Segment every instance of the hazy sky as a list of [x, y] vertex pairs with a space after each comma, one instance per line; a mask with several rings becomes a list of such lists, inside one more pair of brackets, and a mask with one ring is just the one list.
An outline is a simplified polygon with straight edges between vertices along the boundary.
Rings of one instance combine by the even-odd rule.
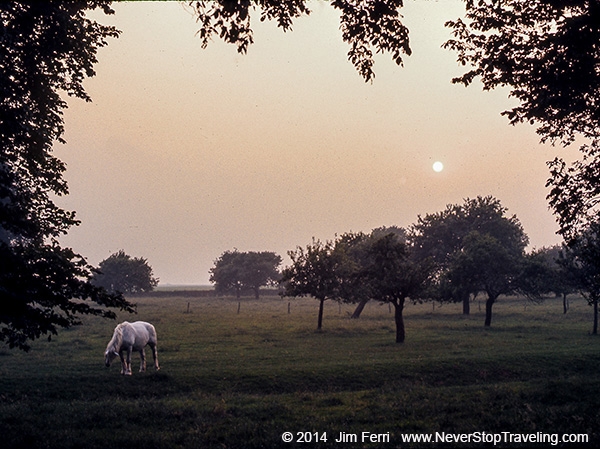
[[[325, 240], [348, 231], [366, 231], [381, 226], [409, 226], [422, 214], [438, 212], [448, 205], [481, 195], [492, 195], [521, 220], [533, 248], [558, 243], [555, 221], [547, 208], [545, 182], [548, 172], [545, 162], [565, 150], [542, 145], [531, 126], [512, 127], [499, 113], [514, 104], [505, 91], [483, 92], [478, 84], [468, 88], [450, 84], [450, 79], [465, 70], [455, 62], [455, 54], [439, 47], [450, 36], [443, 23], [462, 14], [462, 2], [456, 0], [408, 1], [403, 11], [410, 32], [413, 55], [405, 59], [405, 68], [397, 67], [387, 55], [377, 57], [374, 83], [365, 83], [347, 60], [348, 47], [341, 39], [338, 14], [325, 2], [311, 2], [312, 15], [296, 21], [293, 32], [284, 33], [272, 23], [253, 22], [255, 43], [246, 55], [239, 55], [233, 46], [216, 41], [203, 51], [195, 34], [198, 28], [189, 10], [179, 2], [115, 3], [116, 16], [95, 16], [122, 29], [122, 35], [100, 51], [96, 77], [84, 82], [93, 103], [71, 100], [65, 115], [67, 144], [55, 146], [56, 155], [66, 162], [70, 196], [59, 199], [59, 205], [76, 212], [82, 223], [61, 240], [96, 264], [118, 250], [147, 258], [161, 284], [206, 284], [215, 259], [228, 250], [277, 252], [288, 262], [287, 251], [311, 242], [312, 237]], [[438, 173], [431, 168], [434, 161], [442, 161], [445, 169]]]

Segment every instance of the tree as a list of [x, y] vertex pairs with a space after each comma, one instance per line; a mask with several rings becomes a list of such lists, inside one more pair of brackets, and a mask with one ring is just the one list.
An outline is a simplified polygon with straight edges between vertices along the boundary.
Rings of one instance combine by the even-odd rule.
[[[563, 313], [566, 314], [569, 308], [568, 294], [569, 295], [579, 291], [580, 287], [579, 275], [573, 262], [573, 254], [564, 244], [545, 247], [531, 253], [531, 257], [537, 259], [539, 265], [544, 266], [540, 271], [541, 276], [537, 277], [538, 281], [547, 292], [554, 292], [556, 296], [562, 297], [563, 307]], [[531, 279], [533, 276], [526, 276]]]
[[587, 299], [589, 304], [593, 307], [593, 325], [592, 334], [596, 335], [598, 332], [598, 307], [600, 299], [600, 222], [596, 222], [590, 223], [589, 227], [578, 236], [573, 238], [569, 245], [566, 258], [569, 262], [571, 273], [575, 275], [583, 296]]
[[317, 329], [321, 330], [322, 326], [324, 306], [325, 301], [329, 299], [340, 301], [343, 294], [343, 283], [352, 269], [351, 263], [342, 250], [336, 249], [334, 243], [328, 241], [324, 243], [313, 239], [313, 243], [305, 248], [299, 247], [294, 251], [289, 251], [288, 253], [292, 261], [291, 265], [283, 269], [281, 280], [284, 290], [283, 295], [295, 297], [310, 295], [319, 301], [319, 308]]
[[600, 201], [600, 140], [596, 140], [589, 145], [585, 145], [579, 149], [583, 154], [582, 159], [574, 161], [569, 167], [561, 158], [556, 158], [549, 163], [551, 176], [547, 183], [550, 190], [548, 195], [549, 203], [558, 219], [559, 232], [568, 244], [586, 231], [590, 223], [596, 222], [600, 216], [598, 208]]
[[413, 258], [409, 246], [391, 233], [381, 237], [371, 240], [367, 253], [367, 259], [359, 273], [359, 278], [367, 287], [370, 297], [375, 300], [393, 305], [396, 328], [396, 342], [402, 344], [405, 340], [405, 328], [403, 314], [405, 303], [408, 298], [416, 302], [426, 290], [432, 272], [429, 260], [421, 260]]
[[454, 254], [450, 263], [447, 276], [451, 283], [462, 285], [468, 285], [475, 291], [483, 291], [487, 294], [486, 307], [486, 313], [484, 325], [488, 328], [491, 324], [493, 305], [501, 294], [510, 294], [518, 290], [517, 280], [522, 269], [523, 253], [516, 248], [508, 247], [490, 234], [482, 234], [477, 231], [473, 231], [464, 238], [462, 250]]
[[[340, 11], [340, 26], [343, 40], [351, 46], [347, 56], [365, 81], [372, 81], [375, 75], [373, 70], [374, 60], [374, 51], [378, 53], [390, 53], [395, 63], [399, 65], [403, 63], [402, 55], [411, 55], [409, 42], [408, 29], [402, 24], [400, 10], [403, 5], [403, 0], [332, 0], [331, 6]], [[311, 13], [307, 6], [308, 0], [267, 0], [249, 1], [211, 0], [188, 2], [195, 12], [200, 28], [198, 32], [203, 48], [207, 46], [213, 36], [217, 35], [226, 42], [236, 45], [239, 53], [246, 53], [253, 40], [251, 25], [251, 12], [260, 7], [261, 13], [260, 20], [275, 20], [284, 31], [291, 30], [293, 19]]]
[[158, 284], [159, 280], [153, 276], [153, 270], [145, 258], [128, 256], [122, 249], [113, 254], [99, 264], [99, 271], [95, 273], [92, 279], [93, 284], [104, 288], [110, 292], [117, 292], [125, 294], [132, 294], [152, 291]]
[[350, 303], [358, 303], [351, 317], [358, 320], [367, 303], [371, 300], [368, 287], [364, 283], [359, 274], [360, 272], [368, 262], [369, 258], [368, 253], [374, 241], [390, 234], [400, 242], [406, 242], [406, 231], [402, 228], [395, 226], [387, 227], [383, 226], [372, 230], [370, 234], [358, 233], [345, 233], [335, 240], [335, 247], [337, 251], [343, 252], [348, 259], [346, 273], [346, 277], [343, 281], [341, 289], [341, 297], [343, 301]]
[[239, 252], [235, 250], [223, 253], [220, 258], [215, 261], [215, 265], [210, 271], [210, 282], [215, 283], [215, 289], [217, 293], [226, 293], [234, 289], [239, 300], [242, 290], [248, 289], [253, 291], [257, 300], [261, 286], [274, 285], [278, 283], [280, 275], [278, 268], [282, 262], [281, 257], [273, 252]]
[[476, 231], [479, 235], [492, 237], [515, 254], [522, 254], [529, 240], [516, 216], [505, 217], [506, 210], [499, 200], [490, 196], [483, 197], [479, 196], [474, 199], [466, 199], [463, 204], [449, 205], [441, 212], [418, 217], [417, 223], [410, 228], [408, 238], [412, 245], [415, 257], [423, 259], [430, 257], [434, 263], [436, 284], [431, 292], [439, 301], [463, 302], [463, 314], [470, 314], [470, 297], [481, 291], [480, 285], [470, 283], [470, 277], [459, 277], [455, 274], [453, 280], [449, 276], [450, 269], [456, 270], [457, 259], [464, 250], [467, 236]]
[[0, 2], [0, 13], [0, 167], [0, 341], [6, 341], [9, 346], [27, 350], [29, 341], [46, 334], [56, 334], [59, 327], [68, 327], [80, 322], [79, 315], [89, 314], [112, 318], [116, 315], [106, 307], [133, 311], [133, 307], [121, 295], [112, 295], [90, 283], [92, 268], [83, 257], [60, 245], [58, 238], [78, 223], [73, 212], [63, 210], [53, 202], [52, 197], [68, 194], [68, 187], [62, 175], [66, 166], [52, 154], [53, 143], [63, 143], [64, 124], [61, 112], [68, 106], [59, 93], [90, 101], [82, 85], [84, 78], [93, 76], [97, 50], [106, 44], [107, 38], [118, 36], [117, 30], [86, 18], [85, 10], [101, 8], [107, 15], [112, 13], [109, 1], [81, 1], [77, 2]]

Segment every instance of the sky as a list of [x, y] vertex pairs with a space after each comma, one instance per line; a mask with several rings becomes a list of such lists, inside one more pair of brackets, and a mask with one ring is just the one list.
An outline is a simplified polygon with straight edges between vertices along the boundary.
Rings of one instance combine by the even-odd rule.
[[[377, 55], [374, 81], [366, 84], [347, 59], [348, 46], [342, 41], [338, 14], [325, 1], [310, 1], [311, 15], [295, 20], [292, 32], [285, 33], [273, 23], [253, 19], [254, 42], [246, 55], [238, 54], [235, 47], [216, 40], [203, 50], [196, 34], [198, 26], [188, 7], [179, 2], [114, 2], [115, 16], [92, 15], [102, 23], [115, 25], [123, 33], [98, 52], [97, 75], [83, 83], [93, 102], [70, 99], [64, 117], [67, 143], [55, 145], [55, 154], [67, 164], [66, 178], [71, 194], [56, 200], [61, 207], [76, 211], [81, 224], [60, 240], [95, 265], [121, 249], [133, 257], [146, 257], [161, 285], [209, 284], [209, 270], [224, 251], [274, 251], [289, 264], [288, 251], [311, 243], [313, 237], [324, 241], [348, 231], [367, 232], [379, 226], [409, 226], [421, 216], [480, 195], [497, 197], [510, 214], [518, 217], [529, 237], [531, 250], [561, 242], [546, 200], [547, 162], [566, 150], [541, 144], [531, 125], [511, 126], [500, 113], [516, 104], [503, 89], [485, 93], [477, 83], [469, 87], [451, 84], [451, 78], [464, 72], [453, 53], [440, 47], [451, 36], [444, 23], [462, 16], [463, 8], [461, 0], [406, 1], [402, 13], [409, 29], [413, 55], [405, 58], [404, 67], [395, 66], [389, 55]], [[433, 162], [443, 162], [443, 171], [433, 171]]]

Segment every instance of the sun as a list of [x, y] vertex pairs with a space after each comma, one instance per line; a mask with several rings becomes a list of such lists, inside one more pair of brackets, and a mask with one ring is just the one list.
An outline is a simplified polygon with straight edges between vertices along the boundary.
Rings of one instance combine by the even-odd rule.
[[444, 166], [442, 162], [438, 161], [434, 162], [432, 167], [434, 171], [439, 173], [440, 172], [444, 169]]

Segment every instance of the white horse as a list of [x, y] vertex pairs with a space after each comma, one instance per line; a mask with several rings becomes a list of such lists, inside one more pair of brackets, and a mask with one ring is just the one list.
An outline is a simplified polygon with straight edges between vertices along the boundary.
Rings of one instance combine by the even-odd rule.
[[105, 353], [105, 364], [107, 368], [118, 355], [122, 363], [121, 375], [132, 375], [131, 364], [131, 355], [134, 350], [139, 352], [141, 357], [140, 372], [146, 371], [146, 362], [144, 349], [146, 345], [150, 346], [152, 350], [154, 362], [154, 366], [156, 370], [160, 369], [158, 361], [157, 348], [157, 335], [154, 326], [146, 322], [140, 321], [132, 323], [126, 321], [117, 325], [114, 331], [112, 339], [108, 344]]

